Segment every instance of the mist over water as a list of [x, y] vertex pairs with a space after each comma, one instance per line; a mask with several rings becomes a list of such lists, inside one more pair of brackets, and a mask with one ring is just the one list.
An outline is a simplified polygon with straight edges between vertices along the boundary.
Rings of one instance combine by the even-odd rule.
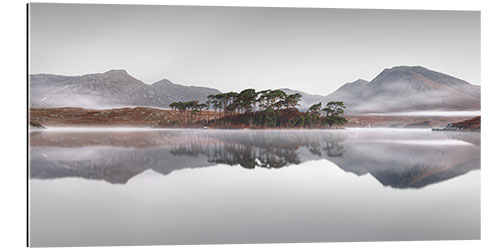
[[362, 114], [360, 115], [370, 116], [374, 115], [379, 116], [434, 116], [447, 117], [460, 116], [467, 117], [480, 116], [481, 114], [480, 110], [474, 111], [446, 111], [432, 110], [428, 110], [426, 111], [421, 111], [401, 112], [397, 112], [375, 113], [370, 113]]
[[243, 243], [405, 240], [451, 240], [480, 238], [480, 133], [435, 132], [425, 129], [387, 129], [308, 130], [208, 130], [186, 129], [141, 130], [63, 129], [32, 132], [30, 136], [30, 240], [32, 246], [134, 245], [171, 244]]

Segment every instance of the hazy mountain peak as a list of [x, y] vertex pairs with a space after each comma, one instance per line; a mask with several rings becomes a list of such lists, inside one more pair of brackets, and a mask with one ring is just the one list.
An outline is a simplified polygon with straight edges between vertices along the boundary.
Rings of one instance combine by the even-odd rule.
[[205, 100], [207, 95], [216, 93], [220, 93], [218, 90], [198, 87], [189, 87], [173, 83], [168, 80], [164, 79], [151, 86], [146, 84], [130, 75], [124, 70], [118, 69], [114, 69], [103, 73], [88, 74], [80, 76], [36, 75], [30, 75], [30, 105], [44, 107], [59, 107], [66, 106], [71, 107], [104, 108], [131, 106], [166, 107], [173, 101]]
[[174, 83], [167, 79], [163, 79], [161, 80], [156, 82], [152, 84], [153, 86], [156, 85], [165, 85], [163, 84], [170, 85], [174, 85]]
[[346, 83], [339, 88], [339, 89], [349, 87], [354, 87], [363, 86], [363, 87], [367, 85], [369, 82], [363, 79], [359, 79], [357, 80], [352, 82]]
[[98, 79], [104, 83], [104, 84], [109, 83], [125, 83], [140, 84], [144, 84], [143, 82], [137, 79], [130, 75], [127, 71], [120, 69], [114, 69], [103, 73], [97, 74], [84, 75], [83, 77], [86, 78], [93, 78]]
[[400, 66], [396, 66], [389, 68], [385, 68], [379, 75], [391, 73], [391, 74], [398, 73], [422, 73], [424, 74], [428, 72], [435, 72], [422, 66], [416, 65], [418, 66], [412, 66], [402, 65]]
[[395, 79], [399, 79], [403, 77], [410, 78], [415, 75], [421, 73], [425, 74], [428, 70], [420, 66], [397, 66], [390, 68], [386, 68], [374, 78], [371, 82], [372, 83], [377, 81], [377, 79], [390, 80]]
[[385, 81], [395, 79], [400, 79], [413, 80], [417, 78], [425, 78], [432, 81], [441, 83], [447, 85], [471, 85], [470, 83], [464, 80], [439, 72], [428, 69], [422, 66], [397, 66], [385, 69], [370, 82], [377, 82], [377, 79], [381, 78]]
[[323, 102], [332, 101], [344, 101], [347, 107], [346, 112], [351, 113], [388, 112], [396, 111], [435, 110], [476, 110], [480, 108], [480, 87], [471, 84], [463, 80], [420, 66], [397, 66], [385, 69], [369, 82], [361, 79], [343, 85], [333, 93], [323, 98]]
[[367, 87], [368, 83], [369, 82], [363, 79], [359, 79], [357, 80], [352, 82], [346, 83], [339, 88], [334, 92], [324, 97], [322, 100], [323, 103], [327, 103], [331, 101], [342, 101], [348, 103], [353, 100], [357, 99], [365, 90]]
[[382, 71], [404, 71], [411, 70], [424, 69], [429, 70], [423, 67], [418, 65], [414, 66], [405, 65], [401, 65], [399, 66], [395, 66], [390, 68], [386, 68]]
[[367, 80], [361, 79], [358, 79], [352, 83], [359, 83], [366, 84], [369, 82]]
[[480, 108], [480, 87], [471, 84], [465, 81], [446, 74], [431, 70], [421, 66], [396, 66], [396, 67], [385, 69], [370, 82], [358, 99], [354, 106], [360, 111], [386, 112], [398, 110], [476, 110]]
[[192, 100], [205, 101], [208, 95], [218, 94], [221, 93], [219, 90], [211, 88], [194, 86], [187, 86], [179, 84], [174, 83], [167, 79], [163, 79], [156, 82], [151, 85], [152, 88], [156, 90], [156, 92], [164, 95], [169, 96], [172, 101], [187, 101]]
[[122, 69], [113, 69], [108, 71], [102, 74], [106, 75], [113, 75], [126, 76], [130, 76], [126, 70]]
[[312, 94], [307, 93], [299, 90], [296, 90], [288, 88], [281, 88], [279, 89], [283, 91], [288, 95], [289, 95], [297, 93], [301, 94], [301, 99], [299, 103], [299, 109], [301, 110], [305, 110], [311, 106], [312, 105], [318, 102], [323, 97], [322, 95]]
[[280, 88], [278, 89], [284, 91], [287, 95], [292, 94], [299, 93], [303, 95], [307, 95], [312, 96], [321, 97], [321, 95], [315, 94], [310, 94], [303, 91], [289, 88]]

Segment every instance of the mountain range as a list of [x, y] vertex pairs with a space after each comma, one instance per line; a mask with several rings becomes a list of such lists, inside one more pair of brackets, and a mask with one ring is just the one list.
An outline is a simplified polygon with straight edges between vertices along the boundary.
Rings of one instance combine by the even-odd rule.
[[104, 73], [93, 74], [89, 74], [81, 76], [65, 76], [46, 74], [36, 74], [30, 75], [30, 102], [32, 107], [72, 107], [95, 108], [111, 108], [133, 106], [141, 106], [167, 108], [171, 102], [193, 100], [205, 101], [208, 95], [222, 93], [216, 89], [176, 84], [164, 79], [149, 85], [131, 76], [124, 70], [111, 70]]
[[[471, 84], [463, 80], [419, 66], [398, 66], [385, 69], [370, 81], [360, 79], [343, 85], [335, 91], [325, 96], [309, 94], [302, 91], [285, 88], [280, 89], [288, 94], [295, 93], [303, 94], [299, 109], [305, 110], [313, 104], [320, 102], [324, 105], [330, 101], [343, 101], [346, 106], [346, 113], [355, 114], [384, 112], [434, 110], [447, 111], [480, 110], [480, 86]], [[72, 107], [95, 108], [109, 108], [129, 106], [141, 106], [167, 108], [170, 103], [176, 101], [188, 101], [192, 100], [205, 101], [208, 95], [222, 93], [218, 90], [213, 88], [180, 85], [164, 79], [149, 85], [131, 76], [124, 70], [111, 70], [104, 73], [90, 74], [79, 76], [66, 76], [47, 74], [30, 74], [30, 102], [32, 107]]]

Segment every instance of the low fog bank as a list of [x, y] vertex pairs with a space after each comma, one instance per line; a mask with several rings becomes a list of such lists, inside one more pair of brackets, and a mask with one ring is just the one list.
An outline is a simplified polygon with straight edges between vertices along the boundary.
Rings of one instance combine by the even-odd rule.
[[480, 110], [472, 111], [454, 111], [432, 110], [421, 110], [423, 111], [418, 111], [398, 112], [376, 113], [369, 113], [357, 114], [355, 115], [366, 116], [426, 116], [433, 117], [431, 116], [446, 117], [473, 117], [482, 115]]

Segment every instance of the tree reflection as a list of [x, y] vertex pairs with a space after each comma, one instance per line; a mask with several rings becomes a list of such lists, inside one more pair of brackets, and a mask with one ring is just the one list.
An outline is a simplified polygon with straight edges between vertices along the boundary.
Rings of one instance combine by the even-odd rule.
[[298, 136], [274, 134], [257, 133], [250, 135], [234, 135], [228, 136], [224, 135], [206, 136], [210, 138], [199, 139], [200, 137], [195, 138], [191, 137], [192, 141], [182, 145], [172, 147], [170, 151], [171, 155], [177, 155], [194, 156], [203, 155], [207, 156], [210, 163], [226, 164], [232, 166], [239, 165], [245, 168], [252, 169], [257, 167], [268, 168], [280, 168], [289, 165], [297, 165], [302, 163], [298, 150], [302, 147], [309, 149], [310, 152], [318, 156], [322, 156], [322, 148], [328, 157], [342, 157], [345, 150], [342, 145], [344, 139], [339, 136], [332, 138], [328, 138], [328, 141], [323, 142], [324, 146], [323, 149], [321, 136], [301, 135]]
[[334, 157], [343, 157], [345, 150], [342, 144], [341, 144], [337, 141], [328, 141], [327, 140], [326, 145], [323, 149], [325, 152], [327, 156]]
[[223, 131], [184, 130], [179, 131], [117, 132], [113, 133], [91, 132], [44, 132], [30, 134], [30, 177], [38, 179], [48, 179], [68, 177], [77, 177], [89, 179], [105, 180], [111, 183], [126, 183], [135, 176], [149, 169], [166, 176], [176, 170], [201, 168], [222, 164], [232, 166], [240, 166], [247, 169], [264, 168], [271, 169], [281, 168], [292, 165], [298, 165], [310, 161], [325, 160], [331, 162], [346, 172], [361, 175], [370, 174], [383, 185], [398, 188], [419, 188], [459, 176], [476, 169], [480, 169], [480, 133], [458, 134], [431, 133], [426, 136], [434, 141], [454, 139], [466, 142], [455, 145], [425, 144], [426, 140], [416, 144], [412, 142], [420, 138], [421, 134], [390, 134], [346, 132], [331, 132], [326, 130], [310, 131], [282, 131], [278, 130], [264, 131]]

